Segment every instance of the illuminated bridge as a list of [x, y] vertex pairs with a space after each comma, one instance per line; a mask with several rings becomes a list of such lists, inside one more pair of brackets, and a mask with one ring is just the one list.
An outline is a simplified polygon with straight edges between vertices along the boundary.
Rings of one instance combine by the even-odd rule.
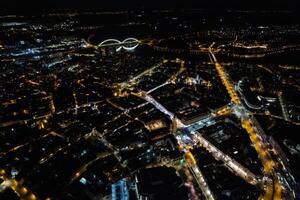
[[120, 51], [122, 49], [129, 51], [134, 50], [140, 43], [140, 41], [138, 39], [134, 38], [128, 38], [122, 41], [115, 39], [109, 39], [102, 41], [99, 45], [98, 43], [97, 48], [112, 47], [116, 47], [116, 51]]

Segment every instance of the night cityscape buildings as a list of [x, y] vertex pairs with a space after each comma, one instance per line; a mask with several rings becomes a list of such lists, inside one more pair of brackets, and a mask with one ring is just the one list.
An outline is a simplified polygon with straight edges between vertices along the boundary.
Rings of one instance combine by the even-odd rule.
[[227, 5], [216, 0], [201, 3], [193, 1], [189, 4], [176, 0], [170, 8], [168, 0], [159, 7], [147, 2], [143, 5], [133, 0], [117, 5], [107, 2], [101, 7], [99, 2], [91, 1], [89, 6], [78, 0], [71, 7], [69, 0], [33, 4], [32, 11], [23, 3], [11, 9], [13, 1], [0, 2], [8, 8], [1, 8], [0, 21], [0, 200], [96, 200], [100, 199], [115, 200], [228, 200], [285, 200], [300, 199], [300, 140], [297, 135], [300, 130], [300, 36], [300, 26], [297, 12], [290, 1], [275, 1], [272, 6], [265, 2], [255, 6], [258, 1], [248, 2], [245, 8], [231, 0]]

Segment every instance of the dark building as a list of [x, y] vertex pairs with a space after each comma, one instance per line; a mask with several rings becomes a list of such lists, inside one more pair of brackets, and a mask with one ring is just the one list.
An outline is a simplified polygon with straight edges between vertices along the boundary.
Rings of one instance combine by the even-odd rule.
[[188, 199], [187, 193], [184, 186], [183, 182], [179, 176], [177, 176], [175, 168], [163, 167], [155, 167], [157, 168], [140, 169], [136, 175], [136, 186], [137, 198], [141, 200], [152, 200], [175, 199]]

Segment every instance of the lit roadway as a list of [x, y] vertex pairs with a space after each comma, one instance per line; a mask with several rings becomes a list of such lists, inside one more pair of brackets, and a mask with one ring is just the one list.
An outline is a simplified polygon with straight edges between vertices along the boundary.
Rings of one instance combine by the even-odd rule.
[[21, 198], [19, 199], [26, 200], [36, 200], [37, 198], [33, 193], [28, 190], [28, 188], [24, 187], [22, 182], [12, 178], [9, 178], [9, 176], [4, 169], [0, 169], [0, 178], [4, 180], [0, 185], [0, 192], [4, 191], [6, 188], [10, 188]]
[[[234, 114], [240, 119], [242, 126], [247, 132], [259, 156], [263, 166], [264, 170], [265, 180], [264, 189], [264, 193], [260, 197], [260, 199], [269, 200], [270, 199], [278, 200], [284, 198], [285, 200], [284, 194], [290, 198], [294, 198], [294, 191], [290, 187], [285, 177], [291, 177], [291, 176], [282, 162], [283, 158], [281, 157], [280, 153], [276, 151], [276, 148], [270, 149], [271, 148], [266, 136], [264, 132], [255, 118], [242, 104], [236, 90], [224, 68], [219, 64], [215, 56], [211, 50], [209, 54], [211, 61], [215, 64], [218, 74], [227, 90], [230, 96], [232, 104], [233, 104], [232, 109]], [[277, 156], [272, 156], [272, 152]], [[269, 179], [272, 178], [272, 180]]]
[[130, 90], [142, 80], [142, 78], [155, 72], [156, 69], [160, 67], [165, 63], [170, 61], [171, 62], [175, 63], [180, 64], [180, 68], [177, 72], [177, 73], [173, 75], [164, 83], [156, 87], [151, 89], [152, 90], [147, 91], [147, 95], [148, 94], [168, 84], [173, 83], [180, 74], [184, 71], [185, 71], [184, 61], [178, 60], [169, 60], [165, 59], [157, 63], [139, 74], [132, 78], [124, 82], [115, 84], [114, 86], [116, 90], [114, 94], [116, 96], [125, 96], [127, 95], [126, 90]]
[[[143, 91], [138, 92], [140, 93], [132, 93], [135, 95], [145, 100], [153, 105], [159, 110], [166, 115], [176, 124], [176, 128], [178, 131], [177, 138], [181, 148], [185, 150], [187, 154], [191, 161], [191, 169], [194, 176], [195, 180], [199, 185], [204, 194], [212, 194], [208, 188], [203, 188], [204, 186], [208, 187], [206, 183], [204, 183], [204, 179], [201, 173], [199, 168], [197, 167], [196, 162], [189, 150], [191, 146], [195, 146], [199, 144], [207, 150], [217, 160], [222, 160], [227, 168], [238, 176], [239, 176], [247, 182], [253, 185], [260, 184], [260, 178], [255, 175], [232, 158], [225, 154], [212, 144], [208, 141], [199, 133], [196, 130], [203, 127], [208, 125], [212, 125], [214, 123], [209, 123], [207, 122], [212, 121], [212, 117], [219, 115], [216, 113], [223, 114], [228, 114], [228, 107], [223, 107], [219, 110], [210, 114], [206, 117], [203, 117], [198, 121], [192, 124], [185, 124], [179, 119], [171, 112], [158, 102], [150, 95]], [[208, 195], [207, 199], [214, 199]], [[188, 141], [183, 137], [188, 136]], [[188, 135], [184, 135], [185, 132]]]
[[116, 84], [116, 86], [115, 86], [117, 90], [115, 94], [115, 96], [121, 96], [123, 90], [125, 89], [129, 89], [136, 85], [140, 82], [141, 78], [154, 72], [158, 67], [162, 66], [163, 62], [158, 62], [158, 63], [149, 68], [132, 78], [127, 81], [120, 83]]
[[[193, 176], [196, 182], [199, 186], [204, 195], [207, 200], [214, 200], [215, 198], [213, 194], [208, 186], [206, 181], [202, 173], [198, 167], [197, 164], [192, 161], [188, 160], [189, 162], [187, 164], [189, 170]], [[192, 153], [187, 153], [190, 154]]]
[[[199, 144], [212, 154], [215, 159], [223, 161], [226, 167], [235, 174], [243, 179], [247, 182], [253, 185], [257, 185], [261, 182], [261, 178], [255, 175], [242, 165], [232, 158], [225, 154], [212, 144], [203, 137], [197, 130], [207, 126], [213, 125], [215, 122], [213, 118], [226, 115], [231, 114], [232, 110], [229, 106], [225, 106], [220, 108], [213, 111], [209, 114], [205, 116], [201, 116], [193, 120], [194, 122], [187, 124], [178, 119], [173, 113], [169, 111], [162, 105], [153, 98], [150, 93], [163, 86], [169, 83], [173, 83], [175, 78], [184, 70], [184, 62], [177, 60], [177, 62], [181, 64], [180, 70], [166, 82], [152, 89], [147, 92], [143, 91], [136, 93], [132, 92], [132, 94], [137, 96], [145, 100], [155, 106], [159, 110], [166, 115], [172, 120], [175, 125], [175, 129], [179, 130], [179, 134], [177, 136], [180, 146], [186, 153], [189, 163], [189, 169], [191, 173], [194, 177], [196, 183], [198, 184], [206, 198], [207, 199], [214, 199], [213, 195], [210, 190], [202, 174], [199, 169], [193, 156], [189, 150], [191, 147]], [[181, 133], [188, 133], [188, 135], [189, 141], [187, 141], [183, 138]], [[133, 84], [121, 84], [124, 86], [130, 86]], [[138, 77], [142, 77], [139, 74]], [[135, 80], [137, 78], [132, 78]]]
[[[211, 60], [215, 65], [217, 72], [231, 99], [231, 105], [225, 107], [218, 111], [212, 113], [206, 117], [202, 117], [197, 121], [191, 124], [186, 124], [179, 119], [171, 112], [153, 98], [153, 97], [149, 94], [157, 88], [153, 89], [147, 92], [141, 91], [133, 94], [142, 98], [153, 105], [172, 120], [176, 128], [180, 133], [176, 136], [180, 145], [187, 153], [194, 164], [196, 168], [196, 162], [189, 150], [191, 146], [198, 144], [205, 148], [217, 160], [222, 160], [228, 169], [252, 185], [258, 185], [262, 187], [264, 192], [259, 198], [266, 200], [271, 199], [278, 200], [283, 198], [283, 192], [286, 195], [294, 196], [294, 192], [290, 187], [283, 175], [282, 171], [286, 172], [284, 176], [290, 176], [285, 166], [284, 166], [279, 152], [276, 152], [276, 148], [272, 149], [273, 154], [277, 155], [276, 159], [271, 154], [270, 144], [267, 142], [265, 134], [254, 117], [244, 106], [234, 86], [231, 81], [229, 76], [222, 66], [218, 62], [214, 54], [209, 48], [209, 55]], [[225, 154], [203, 137], [197, 130], [203, 127], [214, 124], [214, 116], [230, 114], [231, 112], [237, 116], [240, 120], [243, 128], [247, 131], [251, 141], [261, 160], [264, 171], [264, 177], [262, 178], [255, 175], [246, 168], [232, 158]], [[196, 181], [205, 195], [207, 199], [214, 198], [206, 195], [211, 193], [206, 183], [204, 184], [201, 172], [198, 168], [191, 171]], [[279, 170], [279, 164], [283, 165], [283, 170]], [[168, 83], [165, 83], [158, 87], [160, 88]], [[186, 137], [182, 136], [184, 132]], [[185, 140], [187, 136], [189, 141]], [[200, 184], [199, 179], [203, 182]], [[286, 194], [286, 192], [290, 192], [290, 194]]]

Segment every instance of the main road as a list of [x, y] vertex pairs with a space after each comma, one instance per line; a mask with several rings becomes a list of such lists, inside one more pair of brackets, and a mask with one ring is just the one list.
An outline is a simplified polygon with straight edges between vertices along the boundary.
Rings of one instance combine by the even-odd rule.
[[[140, 93], [132, 93], [135, 95], [145, 100], [153, 105], [159, 110], [170, 118], [176, 126], [177, 132], [176, 137], [178, 140], [180, 147], [186, 151], [190, 156], [189, 150], [190, 146], [196, 146], [200, 144], [203, 147], [217, 160], [223, 161], [225, 166], [231, 171], [243, 179], [247, 182], [253, 185], [258, 185], [261, 181], [260, 177], [256, 176], [245, 167], [229, 156], [224, 153], [207, 140], [199, 133], [196, 130], [206, 125], [208, 121], [213, 121], [212, 118], [214, 116], [219, 116], [214, 113], [220, 113], [217, 111], [212, 114], [214, 115], [209, 115], [206, 117], [202, 117], [201, 120], [195, 122], [191, 124], [186, 124], [176, 117], [175, 114], [169, 111], [149, 94], [143, 91], [138, 92]], [[223, 107], [220, 110], [222, 113], [228, 109]], [[192, 171], [194, 172], [201, 171], [198, 169]], [[184, 138], [186, 137], [190, 138], [187, 140]], [[195, 177], [196, 181], [199, 178]]]
[[[266, 139], [267, 138], [263, 130], [253, 115], [246, 109], [241, 100], [229, 76], [225, 70], [218, 62], [213, 52], [210, 49], [209, 54], [211, 61], [215, 65], [217, 72], [230, 96], [232, 105], [232, 109], [237, 118], [240, 119], [242, 126], [247, 132], [253, 145], [259, 156], [263, 166], [265, 179], [266, 180], [264, 187], [264, 193], [260, 197], [260, 199], [267, 200], [276, 200], [285, 199], [284, 195], [288, 196], [289, 200], [294, 195], [294, 191], [290, 187], [286, 179], [284, 178], [288, 173], [285, 166], [281, 161], [284, 158], [281, 158], [279, 153], [275, 154], [279, 156], [272, 156], [272, 152], [275, 149], [270, 149], [271, 144], [268, 143]], [[282, 170], [280, 169], [280, 165], [285, 169], [287, 173], [282, 173]], [[269, 179], [272, 178], [272, 181]]]

